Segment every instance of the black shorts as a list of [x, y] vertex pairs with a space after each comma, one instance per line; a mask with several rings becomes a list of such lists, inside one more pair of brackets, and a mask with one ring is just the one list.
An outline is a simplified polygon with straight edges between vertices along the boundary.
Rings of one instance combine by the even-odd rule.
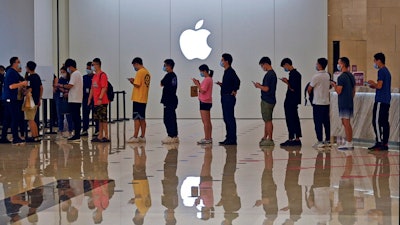
[[209, 111], [210, 111], [212, 107], [212, 103], [205, 103], [200, 101], [200, 110]]
[[94, 119], [99, 121], [100, 122], [107, 122], [107, 108], [108, 104], [101, 104], [103, 105], [98, 105], [94, 106]]
[[133, 112], [132, 118], [135, 120], [140, 119], [138, 120], [143, 120], [147, 117], [145, 116], [146, 108], [147, 104], [145, 103], [133, 102], [133, 108], [132, 112]]

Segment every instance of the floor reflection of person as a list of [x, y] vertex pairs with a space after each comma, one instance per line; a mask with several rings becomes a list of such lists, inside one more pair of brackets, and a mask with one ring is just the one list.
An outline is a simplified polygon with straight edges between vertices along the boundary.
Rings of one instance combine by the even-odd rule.
[[288, 160], [286, 170], [286, 174], [284, 184], [286, 192], [288, 199], [288, 206], [281, 209], [283, 211], [290, 211], [290, 218], [286, 220], [284, 224], [292, 224], [300, 219], [303, 211], [302, 206], [302, 188], [299, 184], [299, 178], [302, 156], [301, 150], [301, 146], [295, 146], [291, 147], [285, 147], [284, 149], [288, 151]]
[[262, 174], [261, 183], [261, 199], [256, 201], [255, 206], [262, 206], [265, 213], [265, 219], [262, 225], [272, 225], [277, 217], [278, 212], [277, 197], [276, 193], [277, 191], [277, 187], [275, 182], [273, 178], [273, 156], [272, 152], [275, 146], [271, 146], [265, 147], [263, 145], [262, 150], [264, 153], [264, 169]]
[[241, 200], [237, 192], [237, 186], [235, 180], [235, 176], [237, 161], [237, 145], [224, 145], [226, 152], [226, 159], [223, 171], [222, 183], [221, 192], [221, 197], [220, 201], [215, 206], [223, 206], [225, 212], [224, 215], [224, 221], [220, 224], [224, 225], [228, 225], [232, 224], [233, 220], [239, 216], [238, 211], [241, 207]]
[[131, 199], [131, 203], [135, 203], [137, 208], [135, 212], [134, 218], [132, 219], [134, 224], [137, 225], [144, 224], [144, 219], [148, 211], [151, 206], [151, 199], [149, 183], [146, 173], [146, 162], [147, 158], [144, 144], [133, 144], [134, 157], [133, 174], [133, 179], [132, 183], [134, 195], [135, 195], [133, 199]]
[[351, 225], [355, 224], [356, 220], [355, 214], [356, 212], [356, 202], [354, 192], [354, 179], [351, 175], [353, 163], [352, 151], [346, 151], [345, 154], [346, 154], [345, 163], [345, 168], [339, 182], [339, 187], [338, 196], [339, 200], [337, 205], [334, 210], [338, 212], [338, 219], [341, 224], [346, 225]]
[[324, 153], [320, 151], [317, 155], [315, 163], [314, 178], [313, 184], [309, 192], [309, 197], [306, 196], [306, 200], [307, 206], [313, 213], [313, 217], [317, 224], [327, 224], [331, 219], [331, 212], [332, 210], [331, 205], [332, 203], [330, 197], [330, 183], [331, 163], [331, 159], [330, 152], [327, 152], [324, 159]]
[[204, 206], [201, 210], [201, 219], [203, 220], [207, 220], [214, 217], [214, 206], [213, 183], [213, 179], [211, 175], [212, 152], [212, 146], [211, 144], [207, 144], [202, 146], [205, 148], [204, 159], [200, 175], [200, 183], [199, 187], [200, 189], [200, 193], [199, 197], [195, 200], [195, 206], [200, 205], [202, 200]]
[[161, 203], [166, 209], [164, 212], [164, 216], [166, 225], [176, 225], [177, 222], [175, 216], [175, 210], [178, 206], [179, 202], [178, 197], [178, 192], [177, 190], [179, 182], [179, 178], [176, 174], [177, 170], [178, 154], [178, 149], [179, 145], [177, 143], [175, 144], [162, 145], [167, 148], [168, 152], [164, 160], [164, 178], [161, 182], [163, 187], [163, 194], [161, 197]]
[[377, 209], [372, 209], [368, 211], [368, 219], [373, 221], [377, 221], [379, 225], [392, 225], [392, 208], [391, 195], [389, 183], [390, 173], [390, 164], [387, 152], [378, 152], [374, 153], [376, 158], [376, 164], [374, 172], [372, 179], [376, 208]]

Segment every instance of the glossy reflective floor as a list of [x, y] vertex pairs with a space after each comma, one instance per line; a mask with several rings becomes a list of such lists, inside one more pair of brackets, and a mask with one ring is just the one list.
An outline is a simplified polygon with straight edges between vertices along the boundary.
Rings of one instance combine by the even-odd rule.
[[180, 145], [161, 145], [159, 141], [165, 137], [165, 129], [162, 120], [148, 120], [147, 144], [125, 144], [125, 140], [131, 136], [133, 127], [131, 120], [110, 125], [112, 136], [112, 144], [91, 144], [86, 137], [81, 143], [69, 143], [65, 140], [56, 140], [53, 135], [39, 145], [28, 145], [16, 147], [0, 144], [0, 224], [10, 224], [11, 219], [18, 221], [12, 224], [108, 224], [112, 225], [139, 224], [157, 225], [162, 224], [192, 225], [197, 224], [236, 224], [240, 225], [265, 224], [399, 224], [399, 150], [392, 147], [389, 152], [369, 154], [367, 149], [368, 143], [357, 143], [354, 151], [339, 152], [336, 146], [318, 150], [312, 148], [315, 138], [312, 120], [302, 120], [303, 137], [303, 147], [282, 149], [278, 144], [286, 140], [286, 126], [284, 120], [274, 120], [276, 147], [261, 148], [257, 145], [264, 128], [261, 120], [238, 120], [238, 146], [223, 147], [215, 144], [223, 139], [224, 129], [222, 120], [213, 120], [215, 145], [199, 146], [195, 142], [202, 137], [202, 124], [200, 120], [179, 120]]

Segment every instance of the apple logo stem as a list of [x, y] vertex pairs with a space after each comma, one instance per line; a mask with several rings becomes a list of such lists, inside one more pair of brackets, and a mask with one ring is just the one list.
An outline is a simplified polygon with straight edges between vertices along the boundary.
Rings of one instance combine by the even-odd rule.
[[186, 59], [191, 60], [196, 59], [204, 60], [211, 54], [212, 48], [208, 45], [207, 40], [209, 35], [211, 34], [209, 30], [205, 29], [199, 29], [203, 26], [204, 20], [199, 20], [195, 26], [195, 30], [191, 29], [187, 29], [181, 33], [179, 42], [181, 50]]

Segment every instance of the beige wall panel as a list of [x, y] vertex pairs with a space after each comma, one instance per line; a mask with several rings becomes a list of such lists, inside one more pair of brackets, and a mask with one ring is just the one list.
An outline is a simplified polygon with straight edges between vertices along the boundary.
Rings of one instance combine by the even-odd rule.
[[[392, 7], [388, 8], [382, 8], [382, 24], [387, 25], [396, 25], [394, 24], [400, 25], [400, 7]], [[400, 0], [398, 0], [399, 1], [400, 3]]]
[[368, 51], [394, 51], [395, 47], [395, 34], [396, 30], [394, 25], [387, 26], [375, 25], [370, 25], [368, 26], [367, 35], [368, 47]]
[[367, 3], [368, 5], [366, 6], [371, 7], [400, 7], [400, 1], [398, 0], [368, 0]]
[[381, 12], [381, 8], [369, 7], [367, 9], [367, 24], [378, 25], [382, 23]]

